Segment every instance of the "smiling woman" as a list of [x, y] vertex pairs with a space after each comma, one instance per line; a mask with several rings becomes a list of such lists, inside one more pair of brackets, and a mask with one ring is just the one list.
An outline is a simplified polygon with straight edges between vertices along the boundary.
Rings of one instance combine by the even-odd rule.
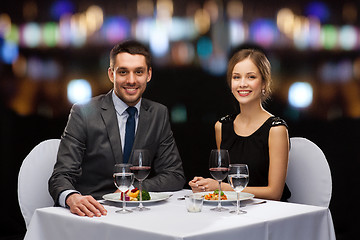
[[[227, 82], [233, 95], [237, 101], [240, 107], [240, 113], [226, 116], [220, 119], [215, 125], [215, 131], [216, 141], [218, 149], [228, 149], [232, 165], [239, 163], [247, 164], [249, 168], [249, 184], [243, 191], [252, 194], [259, 198], [279, 200], [285, 201], [290, 197], [290, 193], [285, 183], [288, 162], [289, 146], [289, 140], [287, 126], [284, 120], [274, 116], [263, 108], [262, 104], [270, 95], [271, 76], [270, 63], [266, 57], [261, 51], [252, 49], [244, 49], [235, 53], [228, 63]], [[214, 191], [217, 187], [217, 182], [212, 179], [199, 177], [195, 177], [189, 184], [194, 192], [205, 191]], [[222, 189], [230, 191], [232, 190], [231, 186], [226, 183], [222, 183]]]

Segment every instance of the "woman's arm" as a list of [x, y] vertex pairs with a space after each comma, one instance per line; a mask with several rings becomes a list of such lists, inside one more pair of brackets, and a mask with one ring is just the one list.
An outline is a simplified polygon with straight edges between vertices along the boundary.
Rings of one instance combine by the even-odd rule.
[[[269, 135], [269, 167], [268, 182], [268, 186], [264, 187], [248, 187], [244, 189], [244, 192], [252, 193], [258, 198], [270, 199], [275, 200], [280, 200], [281, 198], [285, 183], [288, 163], [289, 147], [289, 140], [287, 128], [282, 125], [281, 126], [271, 127]], [[250, 177], [251, 179], [251, 172]]]

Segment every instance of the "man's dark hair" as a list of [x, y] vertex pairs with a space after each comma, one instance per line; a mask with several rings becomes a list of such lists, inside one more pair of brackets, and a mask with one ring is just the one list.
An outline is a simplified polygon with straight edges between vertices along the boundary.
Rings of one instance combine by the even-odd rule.
[[110, 53], [110, 68], [114, 69], [113, 68], [116, 60], [116, 56], [120, 53], [126, 52], [127, 53], [134, 55], [136, 54], [143, 55], [145, 58], [148, 69], [148, 71], [151, 67], [151, 55], [149, 50], [146, 46], [139, 42], [134, 40], [128, 40], [119, 43], [113, 47]]

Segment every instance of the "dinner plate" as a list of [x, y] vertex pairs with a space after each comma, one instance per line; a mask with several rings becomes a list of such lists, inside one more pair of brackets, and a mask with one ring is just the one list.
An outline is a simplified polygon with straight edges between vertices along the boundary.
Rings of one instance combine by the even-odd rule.
[[[230, 202], [237, 201], [237, 197], [236, 192], [232, 191], [223, 191], [226, 196], [227, 196], [227, 200], [221, 200], [221, 202]], [[244, 200], [248, 200], [254, 198], [254, 194], [244, 192], [240, 192], [240, 201]], [[206, 195], [210, 193], [213, 193], [213, 191], [209, 192], [197, 193], [198, 194]], [[219, 200], [208, 200], [204, 199], [205, 202], [216, 202]]]
[[[163, 201], [169, 198], [170, 198], [171, 195], [166, 193], [154, 192], [149, 192], [151, 198], [150, 200], [136, 201], [126, 201], [126, 203], [139, 203], [141, 202], [146, 203], [150, 203], [154, 202]], [[104, 195], [103, 194], [103, 199], [106, 200], [114, 202], [123, 202], [120, 198], [121, 193], [112, 193]]]

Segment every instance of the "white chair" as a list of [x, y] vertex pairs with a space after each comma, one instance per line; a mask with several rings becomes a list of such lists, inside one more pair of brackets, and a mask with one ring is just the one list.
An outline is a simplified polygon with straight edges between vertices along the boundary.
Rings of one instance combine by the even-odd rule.
[[308, 139], [299, 137], [290, 138], [291, 144], [291, 148], [289, 154], [289, 161], [286, 182], [291, 192], [291, 196], [288, 201], [290, 202], [327, 207], [329, 207], [332, 191], [332, 180], [329, 166], [325, 156], [319, 147]]
[[48, 191], [48, 180], [50, 177], [56, 160], [60, 139], [49, 139], [51, 140], [46, 140], [34, 147], [24, 160], [21, 166], [18, 177], [18, 199], [21, 211], [27, 227], [28, 227], [34, 211], [38, 208], [53, 206], [54, 202]]

